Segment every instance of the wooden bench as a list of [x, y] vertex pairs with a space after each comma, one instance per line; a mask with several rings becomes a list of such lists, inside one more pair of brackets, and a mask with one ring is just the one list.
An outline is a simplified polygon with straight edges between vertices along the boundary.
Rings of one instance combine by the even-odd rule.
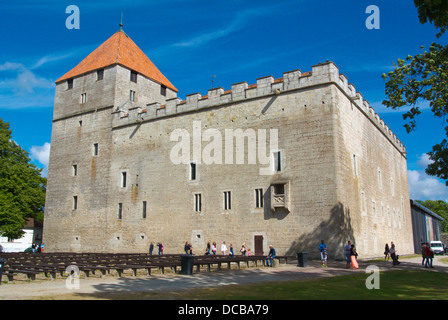
[[20, 273], [25, 274], [28, 280], [35, 280], [36, 274], [42, 273], [37, 271], [32, 270], [18, 269], [9, 269], [8, 268], [7, 273], [11, 273], [15, 274], [16, 273]]

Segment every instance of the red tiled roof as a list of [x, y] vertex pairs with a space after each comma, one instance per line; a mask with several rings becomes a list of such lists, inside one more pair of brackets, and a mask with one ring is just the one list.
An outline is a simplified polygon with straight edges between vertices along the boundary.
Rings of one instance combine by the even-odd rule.
[[115, 64], [119, 64], [137, 72], [177, 92], [178, 91], [171, 83], [158, 69], [152, 62], [130, 38], [122, 30], [118, 31], [85, 58], [79, 64], [56, 81], [56, 83], [99, 69]]

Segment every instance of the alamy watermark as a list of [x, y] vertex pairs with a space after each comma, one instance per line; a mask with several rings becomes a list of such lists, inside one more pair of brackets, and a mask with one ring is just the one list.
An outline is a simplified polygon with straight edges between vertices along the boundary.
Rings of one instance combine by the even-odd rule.
[[[178, 141], [172, 148], [170, 154], [170, 159], [173, 164], [189, 164], [193, 162], [197, 164], [239, 164], [260, 165], [265, 166], [259, 169], [259, 175], [272, 175], [276, 170], [276, 165], [280, 159], [276, 158], [274, 153], [278, 151], [278, 129], [261, 129], [255, 130], [251, 128], [245, 129], [224, 129], [224, 140], [223, 134], [220, 130], [213, 128], [209, 128], [203, 131], [201, 121], [193, 121], [192, 135], [185, 129], [175, 129], [170, 136], [170, 142]], [[268, 140], [268, 130], [269, 132], [269, 143]]]
[[373, 265], [369, 265], [366, 269], [365, 273], [370, 273], [365, 282], [365, 284], [366, 288], [370, 290], [375, 289], [380, 289], [380, 270], [378, 266]]
[[66, 280], [66, 288], [70, 290], [76, 289], [80, 289], [80, 279], [79, 281], [80, 272], [79, 268], [75, 265], [69, 265], [66, 269], [66, 274], [67, 272], [68, 276]]
[[65, 24], [67, 29], [80, 29], [80, 11], [78, 6], [74, 5], [70, 5], [66, 7], [66, 14], [70, 14], [66, 19], [66, 20]]

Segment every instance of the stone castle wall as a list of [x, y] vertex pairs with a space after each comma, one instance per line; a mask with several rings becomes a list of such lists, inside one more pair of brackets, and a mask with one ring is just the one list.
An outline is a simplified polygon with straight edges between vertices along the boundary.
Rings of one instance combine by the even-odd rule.
[[[105, 84], [109, 91], [91, 93], [108, 95], [87, 110], [80, 110], [76, 102], [63, 95], [68, 93], [57, 87], [49, 172], [44, 237], [49, 251], [146, 252], [150, 242], [163, 242], [168, 253], [182, 253], [184, 241], [192, 241], [196, 253], [203, 253], [208, 241], [232, 243], [236, 252], [244, 241], [254, 252], [255, 236], [262, 236], [264, 254], [273, 244], [279, 254], [295, 255], [296, 251], [308, 251], [313, 256], [321, 239], [327, 240], [330, 256], [340, 257], [344, 242], [351, 239], [365, 256], [380, 256], [385, 242], [396, 241], [406, 250], [405, 242], [411, 237], [405, 150], [401, 143], [333, 63], [314, 65], [311, 72], [303, 74], [298, 70], [284, 73], [280, 80], [270, 76], [258, 79], [255, 86], [245, 82], [233, 85], [229, 91], [219, 88], [209, 90], [207, 95], [191, 94], [184, 101], [173, 96], [159, 97], [157, 85], [150, 88], [151, 94], [141, 96], [141, 89], [136, 90], [140, 100], [130, 103], [121, 103], [128, 100], [127, 69], [115, 65], [115, 78], [106, 80], [118, 85]], [[196, 162], [197, 178], [191, 181], [190, 163], [174, 164], [169, 156], [177, 142], [170, 139], [175, 129], [185, 130], [191, 138], [197, 132], [203, 133], [210, 129], [221, 134], [223, 148], [227, 146], [225, 139], [226, 130], [242, 129], [245, 133], [278, 130], [278, 150], [282, 156], [282, 171], [260, 176], [260, 169], [267, 165], [249, 164], [247, 139], [244, 149], [244, 164], [225, 164], [225, 152], [241, 153], [234, 140], [233, 148], [223, 151], [222, 164], [206, 164], [199, 155], [211, 142], [204, 140], [199, 153], [190, 148], [191, 161]], [[286, 205], [272, 210], [272, 195], [276, 184], [284, 185]], [[255, 189], [263, 189], [264, 208], [256, 208]], [[224, 209], [224, 192], [230, 192], [232, 200], [230, 210]], [[195, 211], [195, 194], [201, 194], [202, 206], [200, 213]], [[99, 147], [99, 155], [93, 155], [92, 148], [96, 142]], [[73, 196], [78, 196], [78, 208], [73, 208]], [[78, 175], [73, 177], [73, 165], [77, 165]], [[382, 186], [378, 186], [378, 170], [382, 177]], [[146, 217], [143, 217], [143, 202], [146, 202]], [[353, 154], [358, 162], [355, 175]], [[127, 174], [124, 188], [123, 173]], [[389, 188], [392, 179], [394, 192]], [[121, 217], [117, 216], [120, 203]]]

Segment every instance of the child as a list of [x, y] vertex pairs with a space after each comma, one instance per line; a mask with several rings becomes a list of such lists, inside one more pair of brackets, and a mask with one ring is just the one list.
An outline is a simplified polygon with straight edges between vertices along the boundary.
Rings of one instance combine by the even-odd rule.
[[249, 247], [247, 254], [248, 252], [248, 256], [251, 256], [251, 249]]

